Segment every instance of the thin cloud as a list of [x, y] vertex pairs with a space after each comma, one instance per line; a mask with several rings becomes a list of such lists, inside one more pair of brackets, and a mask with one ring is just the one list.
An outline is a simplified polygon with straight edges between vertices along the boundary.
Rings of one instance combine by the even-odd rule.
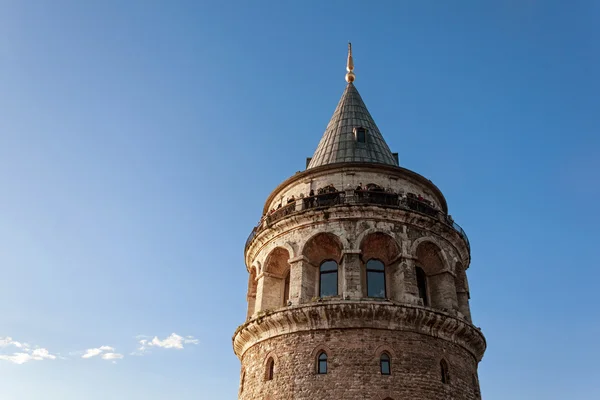
[[101, 358], [105, 360], [114, 360], [121, 359], [124, 357], [122, 354], [116, 353], [114, 348], [110, 346], [102, 346], [100, 347], [87, 349], [81, 357], [82, 358], [86, 359], [94, 357], [101, 355]]
[[37, 347], [32, 349], [30, 345], [26, 343], [22, 343], [14, 340], [10, 337], [0, 337], [0, 348], [14, 347], [20, 350], [11, 354], [0, 354], [0, 360], [8, 361], [17, 364], [23, 364], [30, 361], [55, 360], [57, 356], [51, 353], [46, 349]]
[[102, 355], [101, 358], [105, 360], [112, 360], [123, 359], [124, 357], [124, 355], [123, 354], [115, 353], [106, 353]]
[[142, 355], [148, 352], [150, 348], [157, 347], [167, 349], [176, 349], [181, 350], [187, 345], [197, 345], [200, 341], [192, 336], [188, 336], [184, 337], [179, 335], [175, 333], [173, 333], [164, 339], [160, 339], [156, 336], [150, 340], [145, 337], [147, 336], [138, 336], [138, 339], [145, 338], [140, 340], [139, 341], [139, 346], [136, 352], [131, 354], [138, 355]]

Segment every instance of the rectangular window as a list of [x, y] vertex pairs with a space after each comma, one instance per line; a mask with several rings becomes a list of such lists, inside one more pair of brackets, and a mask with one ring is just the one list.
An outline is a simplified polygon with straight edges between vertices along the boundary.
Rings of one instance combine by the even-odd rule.
[[361, 127], [357, 127], [355, 128], [354, 129], [355, 139], [357, 143], [366, 143], [366, 137], [367, 131], [365, 128]]
[[320, 297], [333, 296], [337, 295], [337, 271], [333, 272], [323, 273], [321, 274], [320, 291]]

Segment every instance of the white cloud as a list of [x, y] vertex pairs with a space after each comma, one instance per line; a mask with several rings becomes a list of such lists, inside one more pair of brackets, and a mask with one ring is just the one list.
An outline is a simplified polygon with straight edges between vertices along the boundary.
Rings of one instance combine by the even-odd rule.
[[10, 337], [6, 336], [8, 337], [0, 337], [0, 348], [11, 346], [14, 346], [18, 348], [29, 348], [30, 346], [26, 343], [22, 343], [14, 340]]
[[121, 354], [117, 353], [106, 353], [102, 355], [102, 359], [107, 360], [111, 360], [122, 359], [125, 357]]
[[82, 355], [82, 358], [90, 358], [98, 355], [102, 353], [102, 350], [99, 348], [93, 348], [91, 349], [87, 349], [84, 355]]
[[47, 360], [45, 359], [53, 360], [57, 358], [56, 355], [50, 353], [47, 349], [36, 347], [35, 349], [31, 349], [29, 344], [16, 341], [7, 336], [8, 337], [0, 337], [0, 348], [5, 348], [10, 346], [14, 346], [22, 351], [11, 354], [0, 354], [0, 360], [8, 361], [17, 364], [23, 364], [33, 360], [38, 361]]
[[34, 360], [52, 359], [56, 359], [56, 355], [50, 354], [48, 350], [44, 348], [38, 348], [32, 351], [31, 355]]
[[[185, 344], [190, 344], [197, 345], [200, 341], [192, 336], [186, 336], [185, 338], [173, 332], [171, 335], [162, 340], [156, 336], [150, 340], [144, 339], [139, 340], [139, 346], [136, 352], [131, 354], [141, 355], [147, 352], [149, 348], [154, 347], [158, 347], [168, 349], [183, 349]], [[146, 336], [138, 336], [138, 339], [144, 337]]]
[[114, 348], [110, 346], [100, 346], [102, 347], [88, 349], [84, 352], [86, 353], [81, 356], [81, 358], [91, 358], [100, 355], [102, 359], [107, 360], [113, 360], [122, 359], [124, 356], [118, 353], [114, 353]]

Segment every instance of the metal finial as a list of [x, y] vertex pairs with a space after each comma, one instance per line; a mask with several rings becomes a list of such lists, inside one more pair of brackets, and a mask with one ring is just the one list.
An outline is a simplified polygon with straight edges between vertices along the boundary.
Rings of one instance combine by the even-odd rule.
[[355, 79], [355, 75], [353, 71], [354, 70], [354, 66], [352, 54], [352, 46], [350, 42], [348, 44], [348, 48], [347, 71], [348, 71], [345, 77], [345, 78], [348, 83], [352, 83]]

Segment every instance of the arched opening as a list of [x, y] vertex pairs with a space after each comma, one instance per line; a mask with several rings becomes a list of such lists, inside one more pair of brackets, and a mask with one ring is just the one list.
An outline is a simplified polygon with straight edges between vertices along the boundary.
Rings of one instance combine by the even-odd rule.
[[440, 364], [441, 380], [443, 384], [449, 384], [450, 382], [449, 370], [447, 362], [443, 359], [440, 362]]
[[321, 297], [336, 296], [338, 293], [338, 263], [332, 260], [327, 260], [320, 264], [319, 273], [319, 296]]
[[286, 294], [289, 299], [289, 280], [286, 279], [290, 272], [290, 267], [288, 261], [290, 257], [288, 250], [278, 247], [271, 251], [265, 260], [263, 270], [265, 273], [259, 278], [257, 300], [258, 306], [255, 311], [273, 310], [287, 305]]
[[268, 380], [272, 380], [274, 377], [274, 369], [275, 363], [273, 358], [272, 357], [268, 357], [270, 358], [267, 360], [266, 368], [266, 372], [265, 379]]
[[369, 259], [366, 264], [366, 271], [367, 293], [368, 297], [382, 298], [386, 298], [386, 290], [385, 267], [382, 261], [375, 259]]
[[317, 361], [317, 373], [320, 374], [327, 374], [328, 370], [328, 358], [327, 354], [323, 351], [322, 351], [318, 354]]
[[467, 279], [466, 272], [461, 263], [457, 262], [455, 265], [455, 271], [456, 277], [455, 281], [456, 293], [458, 305], [458, 309], [467, 321], [471, 322], [471, 316], [469, 302], [470, 297]]
[[380, 371], [382, 375], [391, 375], [391, 360], [390, 356], [386, 353], [382, 353], [380, 357]]
[[303, 298], [334, 296], [339, 293], [338, 268], [342, 255], [342, 245], [339, 239], [334, 235], [330, 233], [319, 233], [309, 239], [303, 247], [302, 254], [306, 259], [302, 265], [302, 281], [301, 288]]
[[400, 247], [394, 238], [387, 234], [379, 232], [375, 232], [366, 235], [361, 241], [360, 246], [362, 260], [366, 260], [361, 276], [362, 294], [364, 296], [374, 298], [388, 298], [396, 300], [400, 300], [404, 290], [403, 275], [401, 270], [398, 265], [400, 256]]
[[429, 306], [429, 302], [427, 292], [427, 281], [425, 273], [421, 267], [417, 266], [415, 268], [418, 291], [419, 298], [421, 299], [424, 306]]
[[250, 318], [254, 313], [257, 294], [257, 287], [256, 272], [255, 268], [252, 268], [249, 275], [248, 287], [247, 296], [248, 307], [247, 312], [247, 318]]
[[421, 268], [425, 274], [425, 279], [427, 291], [427, 297], [428, 305], [435, 308], [447, 311], [458, 309], [454, 277], [445, 264], [443, 258], [441, 250], [432, 242], [425, 241], [419, 244], [416, 250], [416, 256], [417, 258], [416, 265]]

